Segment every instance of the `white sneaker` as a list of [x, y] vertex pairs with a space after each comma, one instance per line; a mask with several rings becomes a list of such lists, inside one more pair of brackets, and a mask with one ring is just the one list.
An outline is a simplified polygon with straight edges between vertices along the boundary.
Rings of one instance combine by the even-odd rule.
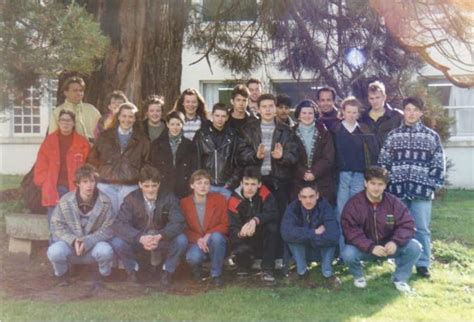
[[283, 259], [279, 258], [280, 259], [276, 259], [275, 262], [275, 268], [276, 270], [280, 270], [283, 269]]
[[254, 270], [261, 270], [261, 264], [262, 260], [260, 259], [255, 259], [253, 262], [252, 267], [250, 267]]
[[367, 282], [365, 278], [366, 277], [362, 277], [358, 278], [355, 278], [354, 281], [354, 286], [358, 288], [366, 288], [367, 286]]
[[409, 293], [411, 292], [411, 288], [410, 287], [406, 282], [402, 282], [394, 281], [394, 285], [397, 290], [402, 293]]

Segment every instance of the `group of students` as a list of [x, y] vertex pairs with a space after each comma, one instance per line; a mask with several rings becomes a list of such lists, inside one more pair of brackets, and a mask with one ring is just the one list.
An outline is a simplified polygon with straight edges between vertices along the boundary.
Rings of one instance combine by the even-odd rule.
[[290, 116], [291, 100], [285, 95], [262, 94], [262, 84], [254, 78], [233, 88], [229, 107], [221, 103], [214, 104], [209, 118], [204, 99], [196, 89], [186, 89], [175, 103], [171, 112], [163, 116], [164, 97], [152, 95], [144, 102], [141, 111], [120, 92], [113, 92], [108, 99], [108, 112], [102, 116], [93, 106], [82, 102], [85, 86], [83, 79], [75, 77], [66, 80], [63, 89], [67, 101], [54, 110], [47, 136], [39, 151], [34, 174], [35, 183], [42, 188], [42, 205], [47, 206], [52, 240], [47, 254], [56, 275], [63, 283], [68, 280], [68, 268], [71, 263], [96, 261], [98, 265], [97, 281], [110, 274], [115, 255], [120, 259], [131, 281], [138, 281], [137, 272], [146, 267], [159, 274], [162, 285], [169, 285], [181, 257], [185, 257], [197, 282], [203, 279], [202, 262], [211, 259], [210, 275], [215, 285], [221, 285], [224, 260], [229, 257], [236, 263], [238, 275], [248, 275], [255, 259], [261, 259], [262, 280], [274, 281], [275, 259], [294, 257], [298, 277], [305, 278], [309, 261], [321, 261], [322, 274], [330, 284], [340, 283], [331, 270], [339, 249], [339, 261], [348, 265], [356, 287], [367, 287], [360, 261], [393, 256], [397, 267], [393, 279], [396, 288], [404, 292], [410, 289], [407, 283], [414, 265], [419, 275], [429, 278], [431, 201], [435, 190], [444, 184], [444, 154], [438, 135], [420, 122], [425, 107], [419, 98], [410, 97], [403, 100], [403, 112], [390, 108], [386, 103], [385, 86], [379, 82], [370, 83], [368, 93], [369, 109], [364, 111], [361, 103], [354, 97], [345, 98], [337, 111], [335, 91], [327, 86], [317, 91], [317, 102], [307, 99], [296, 104], [293, 120]]

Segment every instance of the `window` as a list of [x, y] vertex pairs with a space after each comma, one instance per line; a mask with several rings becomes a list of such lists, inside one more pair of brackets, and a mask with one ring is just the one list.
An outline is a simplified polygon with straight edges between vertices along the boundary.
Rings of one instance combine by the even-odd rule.
[[208, 82], [203, 82], [203, 96], [208, 106], [208, 110], [211, 111], [214, 104], [218, 103], [218, 102], [226, 104], [228, 106], [230, 106], [231, 93], [233, 89], [236, 84], [229, 82], [220, 82], [216, 83]]
[[439, 96], [443, 105], [447, 109], [450, 116], [454, 117], [455, 121], [451, 129], [451, 137], [470, 137], [474, 136], [474, 89], [460, 88], [453, 85], [447, 82], [437, 81], [439, 82], [433, 81], [428, 86], [435, 89], [435, 91]]
[[16, 96], [13, 100], [13, 134], [33, 134], [40, 133], [41, 129], [40, 116], [41, 96], [42, 94], [39, 88], [31, 86], [23, 92], [23, 95]]
[[214, 20], [217, 15], [221, 21], [244, 21], [255, 20], [257, 16], [258, 9], [256, 0], [202, 0], [202, 7], [203, 21], [209, 22]]
[[313, 82], [307, 81], [273, 81], [272, 85], [273, 91], [276, 95], [280, 94], [284, 94], [288, 95], [291, 99], [293, 106], [296, 106], [301, 100], [306, 99], [314, 99], [316, 94], [317, 88], [315, 87]]

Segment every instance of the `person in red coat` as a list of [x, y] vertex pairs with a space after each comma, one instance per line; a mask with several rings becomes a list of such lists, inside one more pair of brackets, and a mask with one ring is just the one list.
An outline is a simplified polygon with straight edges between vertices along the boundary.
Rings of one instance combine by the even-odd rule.
[[186, 256], [186, 260], [192, 268], [193, 277], [198, 281], [202, 279], [201, 270], [201, 263], [210, 258], [211, 262], [211, 269], [210, 274], [215, 285], [222, 286], [222, 269], [226, 252], [226, 237], [228, 233], [227, 200], [220, 193], [209, 193], [211, 178], [208, 172], [204, 170], [197, 170], [192, 175], [190, 179], [190, 187], [194, 192], [181, 200], [181, 207], [188, 227], [184, 231], [191, 245], [188, 250]]
[[42, 205], [48, 208], [48, 223], [54, 209], [60, 198], [69, 191], [75, 190], [76, 186], [74, 180], [76, 170], [84, 164], [90, 150], [89, 144], [86, 138], [78, 134], [75, 130], [75, 116], [74, 112], [67, 110], [62, 110], [59, 114], [58, 125], [59, 123], [59, 129], [48, 135], [41, 145], [38, 153], [34, 171], [34, 183], [41, 188], [42, 198]]

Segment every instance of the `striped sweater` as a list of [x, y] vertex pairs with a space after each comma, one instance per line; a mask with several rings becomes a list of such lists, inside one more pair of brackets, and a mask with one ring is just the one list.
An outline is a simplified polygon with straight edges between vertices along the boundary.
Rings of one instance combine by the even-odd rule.
[[444, 184], [445, 168], [445, 158], [443, 148], [438, 134], [424, 125], [420, 121], [411, 127], [403, 124], [389, 133], [383, 146], [379, 156], [378, 163], [390, 172], [390, 180], [389, 191], [393, 194], [400, 198], [429, 200], [433, 198], [435, 190], [439, 188]]

